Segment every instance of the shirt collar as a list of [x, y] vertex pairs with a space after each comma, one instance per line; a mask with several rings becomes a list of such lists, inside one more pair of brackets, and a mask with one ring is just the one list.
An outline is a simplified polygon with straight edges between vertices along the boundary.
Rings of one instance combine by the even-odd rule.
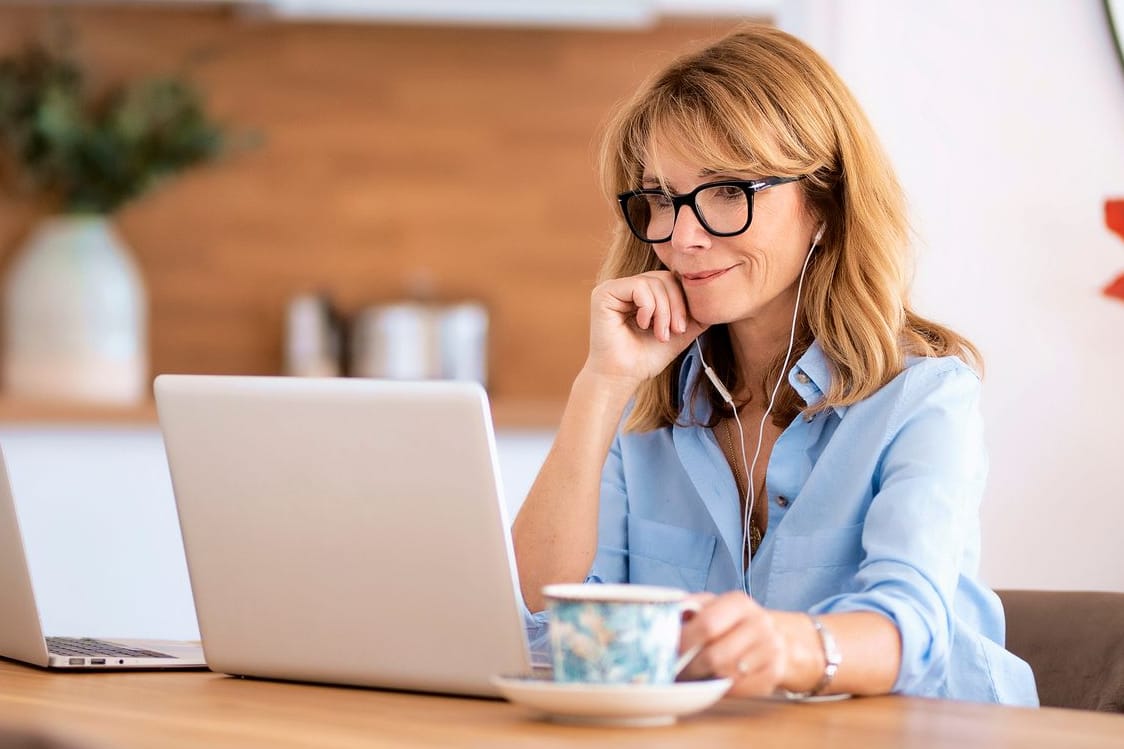
[[[818, 341], [814, 341], [807, 350], [789, 370], [787, 380], [809, 407], [821, 402], [830, 389], [832, 381], [831, 366]], [[697, 345], [691, 344], [680, 366], [679, 389], [681, 412], [703, 423], [710, 417], [711, 407], [707, 397], [699, 397], [694, 404], [687, 401], [696, 378], [703, 376], [703, 367]], [[848, 406], [836, 406], [832, 408], [841, 419], [847, 411]]]

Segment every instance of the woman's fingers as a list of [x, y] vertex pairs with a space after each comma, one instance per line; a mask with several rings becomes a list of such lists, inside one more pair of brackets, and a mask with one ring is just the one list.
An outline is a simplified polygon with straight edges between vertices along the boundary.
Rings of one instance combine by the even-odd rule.
[[684, 672], [685, 678], [727, 677], [735, 680], [741, 694], [767, 694], [773, 691], [783, 675], [784, 641], [774, 625], [771, 615], [753, 600], [740, 593], [735, 592], [716, 597], [703, 606], [702, 610], [683, 626], [681, 647], [683, 651], [702, 643], [703, 648]]
[[648, 329], [650, 324], [656, 313], [659, 301], [651, 285], [643, 281], [638, 281], [628, 290], [631, 294], [630, 300], [635, 307], [635, 323], [641, 329]]
[[[684, 600], [688, 605], [702, 607], [710, 603], [717, 597], [714, 593], [703, 591], [704, 592], [693, 593], [686, 596]], [[689, 610], [687, 616], [689, 617], [694, 615], [694, 612]]]
[[637, 308], [635, 317], [636, 325], [642, 330], [650, 330], [659, 341], [664, 342], [670, 340], [670, 322], [675, 311], [672, 307], [674, 303], [668, 287], [668, 280], [675, 280], [661, 277], [670, 274], [643, 274], [628, 280], [635, 284], [633, 290], [633, 301]]
[[765, 685], [770, 692], [782, 677], [781, 660], [783, 653], [783, 639], [769, 626], [763, 626], [760, 621], [742, 620], [723, 637], [713, 643], [701, 652], [701, 666], [708, 669], [716, 676], [748, 681]]
[[664, 283], [669, 297], [669, 333], [678, 335], [687, 332], [690, 316], [684, 293], [681, 286], [670, 273], [664, 273]]
[[765, 610], [752, 599], [738, 591], [733, 591], [715, 597], [708, 602], [697, 617], [684, 627], [683, 635], [685, 639], [692, 639], [710, 642], [717, 639], [745, 619], [749, 618], [756, 619], [766, 615]]
[[707, 327], [691, 319], [682, 290], [674, 276], [666, 271], [653, 271], [644, 274], [605, 281], [596, 288], [591, 298], [590, 356], [587, 364], [593, 371], [618, 377], [635, 378], [638, 382], [656, 375], [689, 345]]
[[670, 341], [670, 323], [672, 316], [672, 302], [665, 282], [662, 278], [647, 276], [646, 282], [653, 298], [656, 302], [654, 312], [651, 318], [651, 329], [656, 338], [662, 342]]
[[607, 308], [626, 317], [632, 316], [638, 329], [651, 330], [658, 340], [666, 343], [674, 335], [682, 334], [689, 329], [689, 314], [682, 290], [672, 274], [665, 271], [655, 271], [647, 273], [608, 281], [603, 284]]
[[737, 626], [743, 615], [742, 610], [745, 602], [753, 602], [742, 594], [730, 592], [710, 599], [704, 602], [701, 609], [682, 626], [680, 649], [684, 652], [701, 644], [703, 648], [684, 671], [684, 675], [689, 678], [702, 678], [714, 675], [714, 665], [708, 652], [721, 639]]

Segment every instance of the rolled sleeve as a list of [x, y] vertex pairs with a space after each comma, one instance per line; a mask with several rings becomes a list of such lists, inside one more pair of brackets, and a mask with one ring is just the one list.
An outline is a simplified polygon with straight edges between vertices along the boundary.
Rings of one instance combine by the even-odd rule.
[[888, 442], [875, 477], [876, 489], [864, 522], [862, 535], [863, 557], [855, 582], [857, 590], [824, 600], [813, 608], [813, 613], [872, 611], [885, 615], [898, 627], [901, 639], [901, 667], [893, 691], [920, 694], [931, 684], [944, 682], [949, 663], [953, 628], [952, 607], [968, 532], [975, 532], [975, 522], [968, 522], [979, 503], [986, 474], [986, 457], [979, 406], [979, 378], [962, 364], [951, 369], [909, 372], [900, 402], [902, 412], [891, 418]]
[[520, 598], [521, 610], [531, 658], [532, 665], [549, 665], [551, 661], [548, 620], [546, 611], [531, 613], [525, 603]]

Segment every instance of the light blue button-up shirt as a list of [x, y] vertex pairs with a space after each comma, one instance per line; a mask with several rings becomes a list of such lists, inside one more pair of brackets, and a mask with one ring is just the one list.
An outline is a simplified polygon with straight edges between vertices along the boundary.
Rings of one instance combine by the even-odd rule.
[[[876, 611], [893, 621], [902, 635], [901, 667], [893, 691], [909, 694], [1037, 706], [1034, 676], [1026, 663], [1004, 649], [1004, 616], [999, 598], [977, 580], [980, 540], [978, 508], [988, 470], [978, 403], [980, 386], [978, 375], [957, 358], [912, 358], [904, 371], [873, 395], [859, 403], [822, 412], [810, 420], [798, 415], [775, 442], [767, 469], [768, 529], [747, 573], [747, 588], [764, 607], [817, 614], [858, 611]], [[728, 463], [710, 428], [678, 425], [647, 432], [617, 433], [602, 474], [598, 549], [589, 580], [663, 585], [716, 593], [742, 589], [740, 552], [743, 528], [738, 490]], [[809, 406], [821, 401], [831, 384], [830, 364], [815, 342], [789, 372], [789, 383]], [[712, 408], [701, 390], [693, 403], [687, 399], [702, 368], [693, 348], [680, 369], [682, 424], [706, 423]], [[540, 653], [547, 644], [545, 616], [540, 612], [526, 617], [532, 648]]]

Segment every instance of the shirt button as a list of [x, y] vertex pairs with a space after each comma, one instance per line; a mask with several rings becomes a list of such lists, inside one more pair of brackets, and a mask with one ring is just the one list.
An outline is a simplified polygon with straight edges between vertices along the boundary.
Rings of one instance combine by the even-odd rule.
[[782, 508], [786, 508], [790, 503], [789, 499], [784, 496], [777, 496], [776, 501], [777, 505]]
[[807, 384], [811, 381], [808, 375], [801, 371], [796, 374], [796, 380], [802, 384]]

